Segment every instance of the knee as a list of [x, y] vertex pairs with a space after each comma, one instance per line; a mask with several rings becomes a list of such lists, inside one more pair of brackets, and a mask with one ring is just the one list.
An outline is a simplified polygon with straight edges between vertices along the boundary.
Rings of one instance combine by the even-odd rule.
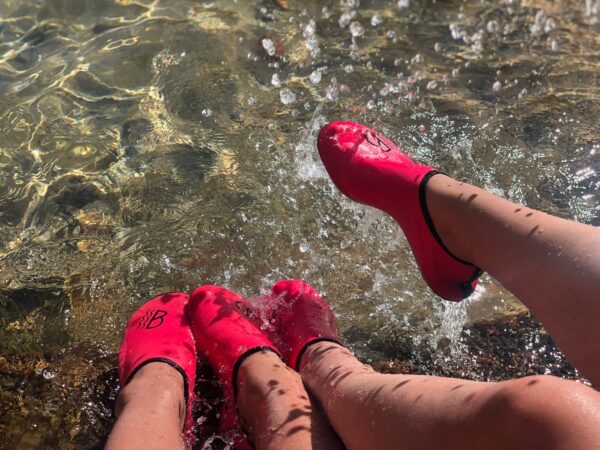
[[505, 435], [519, 444], [515, 447], [560, 448], [590, 448], [600, 442], [600, 393], [580, 383], [551, 376], [533, 376], [498, 384], [496, 393], [487, 404], [487, 414], [496, 415]]

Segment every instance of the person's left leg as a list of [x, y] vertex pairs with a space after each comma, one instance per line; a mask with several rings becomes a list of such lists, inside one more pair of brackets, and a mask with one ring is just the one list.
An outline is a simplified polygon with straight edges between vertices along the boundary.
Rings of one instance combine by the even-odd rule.
[[288, 367], [281, 359], [277, 348], [263, 331], [264, 327], [252, 305], [246, 300], [233, 292], [217, 286], [204, 286], [195, 290], [188, 305], [191, 326], [200, 352], [206, 357], [222, 383], [225, 403], [220, 422], [222, 434], [233, 441], [237, 450], [251, 449], [246, 440], [245, 430], [256, 450], [306, 450], [310, 449], [341, 450], [343, 446], [321, 411], [313, 405], [299, 375]]
[[144, 365], [119, 394], [116, 406], [116, 420], [105, 447], [108, 450], [135, 449], [144, 450], [181, 449], [185, 448], [182, 432], [185, 414], [185, 402], [182, 375], [167, 363], [155, 362]]
[[441, 377], [408, 375], [384, 375], [363, 364], [341, 345], [334, 314], [314, 289], [304, 282], [291, 280], [277, 283], [273, 288], [275, 300], [271, 315], [280, 335], [282, 353], [291, 366], [299, 371], [307, 388], [320, 402], [330, 422], [348, 449], [430, 449], [434, 448], [457, 449], [524, 449], [565, 450], [570, 449], [591, 450], [600, 448], [600, 393], [579, 383], [548, 376], [531, 377], [499, 383], [487, 383]]
[[189, 296], [183, 293], [169, 293], [157, 297], [141, 306], [129, 319], [119, 353], [119, 379], [121, 387], [115, 410], [117, 418], [106, 444], [107, 450], [134, 449], [144, 450], [161, 449], [183, 449], [186, 445], [184, 432], [189, 433], [193, 424], [191, 409], [196, 367], [195, 345], [185, 309]]
[[274, 352], [265, 351], [251, 355], [241, 365], [239, 370], [237, 406], [240, 414], [247, 427], [248, 433], [257, 450], [275, 450], [279, 449], [300, 450], [316, 449], [331, 450], [340, 450], [344, 448], [339, 439], [329, 424], [320, 408], [316, 406], [308, 394], [298, 373], [289, 368]]

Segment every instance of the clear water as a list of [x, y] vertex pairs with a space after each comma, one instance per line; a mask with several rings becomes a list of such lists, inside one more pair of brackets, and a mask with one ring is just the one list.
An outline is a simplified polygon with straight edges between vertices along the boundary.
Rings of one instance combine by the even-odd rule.
[[[0, 400], [3, 416], [0, 426], [7, 448], [55, 448], [88, 447], [100, 441], [110, 426], [110, 398], [114, 397], [114, 378], [109, 373], [125, 322], [132, 311], [153, 295], [172, 290], [189, 291], [202, 283], [220, 284], [249, 297], [261, 296], [280, 278], [304, 278], [324, 293], [337, 314], [346, 340], [364, 360], [376, 362], [429, 351], [434, 362], [452, 355], [454, 375], [500, 379], [508, 372], [483, 375], [462, 330], [480, 322], [522, 312], [525, 307], [487, 277], [472, 298], [460, 304], [442, 303], [425, 287], [402, 234], [387, 216], [344, 199], [330, 183], [314, 150], [318, 127], [331, 120], [352, 119], [379, 128], [419, 160], [529, 206], [586, 223], [600, 225], [600, 101], [600, 31], [595, 0], [554, 2], [522, 0], [418, 2], [409, 0], [287, 1], [287, 11], [271, 1], [111, 0], [1, 0], [0, 5], [0, 205]], [[527, 339], [506, 340], [533, 369], [542, 352], [557, 352], [538, 343], [545, 333], [537, 327]]]

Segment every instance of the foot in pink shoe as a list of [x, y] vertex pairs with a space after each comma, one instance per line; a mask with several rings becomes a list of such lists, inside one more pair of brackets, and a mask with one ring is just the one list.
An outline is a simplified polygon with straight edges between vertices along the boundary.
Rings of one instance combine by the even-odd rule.
[[318, 140], [318, 149], [325, 167], [336, 186], [349, 198], [382, 210], [391, 215], [403, 229], [424, 278], [434, 292], [444, 299], [458, 301], [471, 295], [482, 271], [472, 264], [455, 257], [445, 246], [433, 225], [425, 200], [425, 189], [430, 178], [440, 172], [432, 168], [412, 161], [391, 141], [368, 127], [352, 122], [334, 122], [325, 126], [320, 132]]
[[186, 415], [183, 432], [187, 435], [193, 426], [192, 411], [193, 396], [196, 373], [196, 348], [195, 343], [185, 310], [189, 295], [181, 293], [168, 293], [155, 298], [141, 306], [129, 319], [118, 357], [119, 379], [122, 389], [142, 367], [151, 362], [163, 362], [173, 367], [182, 375], [184, 382], [184, 393], [186, 404]]
[[295, 370], [299, 370], [301, 358], [304, 352], [311, 344], [322, 341], [331, 341], [343, 345], [339, 336], [337, 322], [333, 312], [316, 291], [306, 282], [299, 280], [283, 280], [276, 283], [272, 288], [273, 298], [267, 305], [269, 320], [278, 336], [278, 345], [287, 364]]
[[227, 437], [233, 439], [236, 450], [251, 449], [239, 419], [236, 405], [238, 369], [244, 360], [251, 355], [260, 351], [272, 351], [279, 355], [279, 351], [260, 328], [258, 315], [248, 301], [233, 292], [217, 286], [203, 286], [196, 289], [191, 296], [188, 307], [192, 330], [197, 343], [198, 351], [204, 355], [221, 381], [224, 395], [224, 404], [220, 420], [220, 431]]

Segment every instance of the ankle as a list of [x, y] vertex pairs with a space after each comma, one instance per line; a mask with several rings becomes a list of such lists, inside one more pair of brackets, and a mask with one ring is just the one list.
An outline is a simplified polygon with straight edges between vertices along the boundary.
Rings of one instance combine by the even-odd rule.
[[468, 243], [470, 241], [464, 239], [468, 232], [468, 224], [461, 212], [464, 204], [472, 204], [478, 195], [475, 187], [455, 180], [441, 173], [431, 177], [426, 186], [426, 203], [433, 225], [446, 249], [456, 258], [476, 265], [475, 258]]
[[247, 421], [251, 421], [256, 415], [257, 408], [263, 408], [273, 397], [272, 393], [277, 392], [281, 395], [281, 389], [278, 387], [279, 383], [278, 378], [296, 375], [279, 357], [276, 353], [268, 351], [261, 351], [250, 356], [240, 365], [237, 378], [237, 396], [236, 403], [243, 418]]
[[128, 410], [155, 410], [160, 411], [164, 414], [163, 419], [177, 422], [182, 430], [186, 407], [183, 377], [178, 371], [166, 363], [158, 362], [152, 362], [142, 367], [133, 377], [126, 386], [122, 388], [117, 399], [115, 410], [117, 418]]

